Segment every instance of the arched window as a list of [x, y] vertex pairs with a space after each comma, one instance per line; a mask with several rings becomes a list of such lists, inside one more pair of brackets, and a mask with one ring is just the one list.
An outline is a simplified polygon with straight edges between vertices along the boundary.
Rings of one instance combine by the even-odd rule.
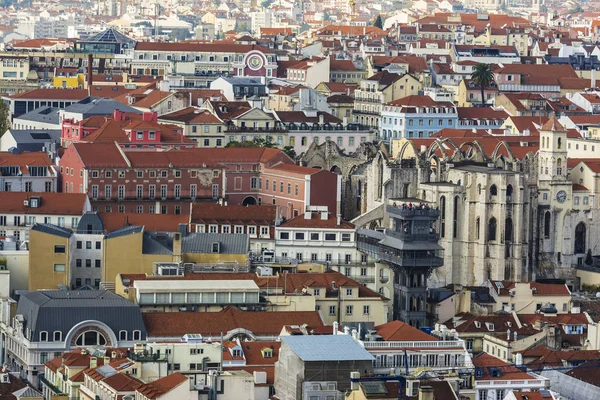
[[511, 201], [512, 200], [513, 188], [511, 184], [507, 185], [506, 192], [507, 201]]
[[446, 206], [446, 201], [445, 196], [441, 196], [440, 199], [440, 233], [441, 237], [445, 237], [445, 218], [446, 210], [445, 212]]
[[497, 196], [497, 187], [496, 185], [492, 185], [490, 188], [490, 196]]
[[481, 218], [477, 217], [475, 226], [476, 230], [475, 228], [476, 239], [479, 240], [480, 238], [480, 219]]
[[459, 200], [460, 202], [459, 196], [455, 196], [454, 200], [453, 211], [453, 238], [457, 238], [458, 236], [458, 212]]
[[54, 331], [53, 334], [53, 340], [56, 341], [61, 341], [62, 339], [62, 332], [60, 331]]
[[96, 331], [90, 330], [92, 331], [87, 331], [79, 335], [75, 342], [76, 346], [87, 346], [106, 345], [107, 341], [105, 337], [100, 333]]
[[119, 340], [124, 341], [128, 340], [127, 339], [128, 334], [127, 331], [123, 330], [122, 329], [119, 333]]
[[551, 220], [551, 215], [550, 211], [547, 211], [544, 216], [544, 237], [546, 238], [550, 238]]
[[557, 149], [561, 149], [562, 145], [562, 141], [560, 137], [557, 140]]
[[133, 339], [134, 341], [138, 341], [141, 340], [141, 331], [137, 330], [134, 330], [133, 333]]
[[586, 247], [586, 225], [582, 222], [581, 222], [576, 226], [575, 235], [574, 252], [577, 254], [585, 253]]
[[481, 195], [482, 191], [482, 187], [481, 184], [478, 184], [478, 195]]
[[505, 219], [505, 243], [509, 243], [513, 241], [513, 225], [512, 220], [510, 217]]
[[491, 241], [495, 241], [496, 239], [497, 222], [495, 218], [493, 217], [489, 220], [488, 227], [488, 240]]
[[561, 176], [562, 174], [562, 162], [561, 158], [558, 158], [557, 161], [557, 175]]

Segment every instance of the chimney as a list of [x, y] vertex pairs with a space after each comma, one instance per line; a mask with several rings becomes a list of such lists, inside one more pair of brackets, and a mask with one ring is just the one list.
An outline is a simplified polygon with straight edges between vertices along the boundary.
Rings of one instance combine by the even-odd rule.
[[181, 233], [177, 232], [173, 234], [173, 261], [176, 262], [181, 262], [182, 254], [182, 237]]
[[328, 212], [326, 211], [322, 211], [320, 214], [321, 220], [327, 220], [328, 218]]
[[104, 365], [108, 365], [109, 364], [111, 360], [110, 357], [106, 356], [104, 358]]
[[358, 332], [356, 328], [353, 328], [351, 332], [352, 336], [354, 340], [358, 340]]
[[418, 400], [435, 400], [434, 397], [434, 391], [433, 387], [429, 386], [420, 386], [419, 389]]
[[308, 210], [304, 213], [304, 219], [305, 219], [309, 220], [312, 219], [312, 211]]
[[93, 82], [93, 55], [90, 53], [88, 56], [87, 77], [88, 95], [91, 95], [91, 91]]
[[90, 360], [90, 368], [96, 368], [98, 366], [97, 363], [97, 358], [95, 357], [91, 357]]
[[592, 68], [591, 73], [591, 83], [590, 85], [591, 89], [595, 90], [596, 88], [596, 69]]
[[319, 125], [323, 125], [324, 123], [324, 116], [325, 115], [322, 114], [318, 115], [318, 121]]
[[335, 335], [337, 335], [338, 334], [339, 324], [337, 321], [334, 321], [333, 324], [333, 330], [332, 334]]
[[350, 335], [350, 327], [346, 326], [343, 329], [345, 335]]

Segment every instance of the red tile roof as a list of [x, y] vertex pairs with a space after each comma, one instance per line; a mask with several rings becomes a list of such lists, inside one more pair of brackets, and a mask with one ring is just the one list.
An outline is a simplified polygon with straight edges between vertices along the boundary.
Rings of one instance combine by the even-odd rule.
[[354, 230], [355, 226], [351, 223], [340, 219], [340, 224], [337, 223], [337, 217], [331, 213], [328, 213], [328, 219], [321, 219], [320, 213], [316, 212], [312, 214], [311, 219], [305, 218], [305, 213], [286, 221], [280, 224], [279, 229], [284, 228], [307, 228], [330, 229], [343, 229]]
[[[87, 199], [87, 194], [69, 193], [56, 193], [44, 192], [40, 193], [30, 192], [0, 192], [0, 213], [7, 214], [69, 215], [80, 216], [85, 212], [85, 207]], [[32, 197], [41, 197], [40, 206], [35, 208], [24, 206], [24, 201]]]
[[7, 96], [12, 99], [35, 100], [39, 99], [42, 100], [63, 100], [78, 101], [88, 97], [88, 91], [84, 89], [72, 89], [41, 88], [19, 93]]
[[219, 312], [206, 312], [184, 313], [174, 312], [144, 313], [143, 318], [150, 337], [180, 337], [189, 333], [198, 333], [204, 336], [219, 336], [234, 329], [240, 328], [248, 330], [257, 335], [277, 336], [285, 325], [299, 325], [306, 324], [310, 326], [320, 326], [324, 325], [317, 311], [292, 311], [288, 312], [268, 311], [242, 311], [229, 307]]
[[182, 374], [178, 372], [173, 373], [167, 376], [145, 384], [141, 385], [136, 391], [145, 397], [149, 399], [156, 399], [166, 394], [176, 387], [189, 381], [187, 377]]
[[207, 221], [230, 221], [253, 222], [258, 225], [259, 224], [274, 225], [277, 211], [277, 206], [267, 205], [254, 206], [228, 205], [221, 205], [214, 203], [198, 203], [192, 205], [191, 218], [191, 223], [207, 223]]
[[137, 42], [135, 48], [138, 51], [163, 51], [170, 52], [179, 51], [196, 52], [219, 53], [234, 53], [245, 54], [251, 51], [256, 50], [260, 51], [266, 54], [270, 54], [273, 52], [266, 48], [256, 45], [239, 44], [222, 41], [216, 41], [209, 43], [198, 41], [188, 41], [184, 42]]
[[375, 327], [374, 329], [377, 330], [377, 334], [381, 336], [386, 341], [437, 341], [438, 339], [420, 330], [400, 321], [396, 320]]
[[[519, 369], [493, 356], [486, 353], [481, 353], [473, 358], [473, 364], [477, 367], [482, 367], [483, 376], [474, 379], [479, 380], [503, 380], [507, 381], [516, 380], [531, 380], [536, 378], [527, 372], [523, 372]], [[500, 376], [492, 376], [489, 371], [489, 367], [500, 367]]]
[[[0, 152], [0, 167], [13, 166], [17, 166], [20, 168], [20, 172], [25, 175], [29, 173], [28, 166], [43, 166], [50, 167], [53, 166], [46, 153], [36, 152], [11, 153], [9, 152]], [[50, 173], [53, 171], [48, 167], [48, 172]], [[2, 174], [0, 171], [0, 177]]]
[[103, 223], [105, 232], [110, 232], [128, 226], [144, 226], [146, 231], [157, 232], [177, 232], [179, 224], [183, 224], [187, 225], [189, 222], [189, 215], [179, 214], [180, 215], [157, 214], [119, 213], [108, 213], [100, 212], [99, 215]]

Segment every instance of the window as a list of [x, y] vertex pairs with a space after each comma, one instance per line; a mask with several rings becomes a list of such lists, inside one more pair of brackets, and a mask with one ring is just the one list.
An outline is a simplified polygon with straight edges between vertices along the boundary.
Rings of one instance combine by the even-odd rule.
[[85, 262], [86, 265], [84, 265], [88, 268], [91, 268], [91, 259], [86, 259]]
[[341, 238], [342, 236], [342, 242], [350, 242], [351, 240], [351, 234], [349, 233], [342, 233]]
[[321, 238], [320, 237], [319, 233], [310, 233], [310, 240], [313, 241], [317, 241]]
[[496, 400], [503, 400], [504, 398], [504, 389], [497, 389], [496, 392]]
[[296, 232], [295, 235], [295, 239], [298, 240], [304, 240], [305, 238], [305, 233], [303, 232]]
[[178, 363], [174, 363], [173, 366], [173, 370], [178, 371], [180, 370], [180, 364]]
[[56, 341], [61, 341], [62, 339], [62, 332], [60, 331], [54, 331], [53, 334], [53, 340]]
[[353, 289], [351, 288], [346, 288], [346, 296], [351, 297], [353, 294]]
[[48, 341], [48, 332], [46, 331], [41, 331], [40, 334], [40, 341]]
[[289, 232], [280, 232], [280, 240], [289, 240], [290, 238]]
[[86, 249], [92, 249], [92, 242], [90, 241], [86, 241]]
[[336, 306], [334, 305], [330, 305], [329, 308], [329, 315], [333, 316], [336, 315]]
[[101, 241], [96, 241], [95, 243], [95, 247], [97, 250], [101, 249]]
[[316, 288], [318, 289], [313, 289], [313, 295], [316, 296], [320, 296], [320, 289]]
[[82, 259], [76, 259], [76, 267], [82, 267]]
[[138, 341], [142, 339], [141, 336], [141, 331], [137, 330], [136, 330], [134, 331], [133, 332], [133, 339], [134, 341]]
[[295, 186], [295, 195], [298, 196], [299, 191], [299, 187], [297, 183]]
[[347, 305], [346, 308], [346, 315], [352, 315], [353, 313], [353, 306], [351, 305]]
[[95, 268], [101, 268], [101, 260], [99, 259], [94, 260], [95, 262]]
[[489, 221], [488, 226], [488, 240], [490, 241], [494, 241], [496, 240], [496, 236], [497, 224], [496, 220], [493, 216]]
[[126, 341], [128, 336], [127, 331], [123, 330], [119, 331], [119, 340], [124, 341]]
[[66, 249], [64, 245], [55, 245], [54, 248], [54, 253], [65, 253]]
[[364, 305], [363, 308], [363, 314], [365, 315], [369, 315], [370, 311], [370, 306], [368, 305]]
[[65, 272], [65, 264], [54, 264], [54, 272]]
[[337, 235], [334, 233], [326, 233], [325, 236], [325, 240], [328, 241], [335, 241]]

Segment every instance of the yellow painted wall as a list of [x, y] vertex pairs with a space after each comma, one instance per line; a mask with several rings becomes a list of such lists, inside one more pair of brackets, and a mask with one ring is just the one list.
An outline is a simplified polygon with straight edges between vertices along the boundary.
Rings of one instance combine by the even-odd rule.
[[208, 253], [204, 254], [198, 253], [187, 253], [182, 255], [183, 262], [204, 263], [208, 264], [213, 263], [231, 263], [236, 261], [240, 264], [247, 264], [248, 254], [228, 254]]
[[104, 266], [102, 280], [104, 282], [114, 282], [119, 273], [126, 274], [153, 274], [154, 262], [173, 262], [173, 255], [165, 255], [142, 254], [142, 248], [143, 232], [137, 233], [104, 240], [103, 255]]
[[[29, 281], [28, 290], [49, 289], [57, 289], [59, 285], [63, 285], [70, 286], [69, 255], [69, 239], [33, 230], [30, 230], [29, 239], [30, 243], [29, 258], [29, 273], [28, 277]], [[54, 251], [54, 245], [65, 245], [65, 253], [60, 253], [56, 254]], [[64, 272], [54, 272], [54, 264], [65, 264]]]
[[[68, 88], [76, 88], [83, 87], [84, 81], [84, 74], [78, 74], [75, 76], [54, 76], [53, 83], [54, 87], [59, 88], [65, 87]], [[63, 86], [63, 82], [65, 82], [65, 86]]]

